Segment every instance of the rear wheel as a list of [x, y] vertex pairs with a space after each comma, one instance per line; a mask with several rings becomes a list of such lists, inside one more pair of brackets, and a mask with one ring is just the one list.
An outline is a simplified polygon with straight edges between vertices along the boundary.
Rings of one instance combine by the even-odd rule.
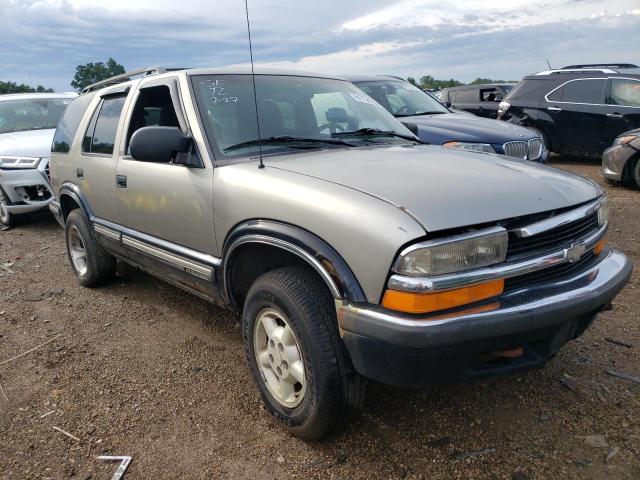
[[358, 409], [364, 399], [364, 379], [355, 372], [338, 332], [333, 299], [322, 282], [312, 271], [299, 267], [285, 267], [264, 274], [252, 284], [246, 299], [243, 314], [243, 335], [246, 355], [252, 377], [269, 412], [297, 436], [309, 439], [317, 439], [346, 424], [348, 417]]
[[15, 216], [9, 212], [7, 207], [11, 204], [9, 200], [5, 195], [1, 188], [0, 191], [0, 226], [11, 227], [15, 224]]
[[80, 284], [87, 287], [94, 287], [102, 285], [112, 279], [115, 274], [117, 264], [115, 258], [103, 250], [93, 237], [87, 220], [80, 210], [76, 209], [69, 214], [66, 220], [65, 227], [67, 250], [72, 268]]

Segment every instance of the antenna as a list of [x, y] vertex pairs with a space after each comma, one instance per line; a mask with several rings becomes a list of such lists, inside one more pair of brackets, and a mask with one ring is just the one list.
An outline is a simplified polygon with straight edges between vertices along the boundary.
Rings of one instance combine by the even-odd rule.
[[550, 64], [549, 60], [547, 58], [546, 62], [547, 60], [547, 64], [549, 68], [549, 70], [553, 70], [553, 69]]
[[264, 166], [262, 155], [261, 140], [260, 125], [258, 107], [255, 77], [253, 56], [249, 16], [248, 1], [249, 0], [245, 0], [245, 6], [247, 25], [249, 45], [250, 56], [251, 66], [251, 71], [253, 86], [254, 99], [256, 114], [256, 119], [258, 138], [259, 160], [259, 167], [261, 170]]

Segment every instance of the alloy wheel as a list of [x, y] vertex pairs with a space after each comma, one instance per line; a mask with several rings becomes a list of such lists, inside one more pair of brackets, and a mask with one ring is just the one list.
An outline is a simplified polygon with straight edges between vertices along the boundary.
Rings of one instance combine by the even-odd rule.
[[304, 363], [299, 343], [285, 316], [276, 309], [270, 308], [260, 312], [255, 323], [253, 340], [256, 361], [263, 380], [274, 399], [287, 408], [294, 408], [303, 401], [306, 390], [306, 380]]

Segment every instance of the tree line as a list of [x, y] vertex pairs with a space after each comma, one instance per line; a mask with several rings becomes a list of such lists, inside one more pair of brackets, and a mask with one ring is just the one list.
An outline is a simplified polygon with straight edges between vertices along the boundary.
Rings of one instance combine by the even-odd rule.
[[[76, 91], [81, 92], [85, 87], [116, 75], [125, 74], [125, 67], [112, 58], [110, 58], [105, 62], [88, 63], [83, 65], [78, 65], [73, 79], [70, 84]], [[423, 75], [418, 81], [413, 77], [408, 77], [407, 81], [421, 88], [428, 90], [442, 90], [440, 89], [465, 85], [466, 84], [452, 78], [447, 80], [436, 79], [430, 75]], [[48, 92], [53, 92], [51, 88], [46, 88], [40, 85], [34, 88], [24, 84], [18, 84], [14, 82], [6, 82], [0, 81], [0, 94], [13, 93]], [[486, 78], [477, 78], [468, 84], [501, 83], [517, 83], [517, 81], [512, 81], [497, 80]]]
[[[124, 66], [116, 62], [112, 57], [105, 62], [88, 63], [83, 65], [78, 65], [73, 79], [70, 84], [76, 91], [81, 92], [85, 87], [116, 75], [124, 74], [125, 70]], [[50, 88], [46, 88], [40, 85], [34, 88], [28, 85], [9, 81], [0, 81], [0, 94], [19, 93], [42, 93], [55, 92]]]
[[[423, 89], [430, 90], [441, 90], [441, 89], [467, 85], [464, 83], [454, 79], [442, 80], [436, 79], [430, 75], [421, 76], [418, 82], [414, 77], [408, 77], [407, 81]], [[498, 80], [487, 78], [481, 78], [479, 77], [467, 84], [469, 85], [495, 83], [517, 83], [517, 80], [511, 80], [507, 81], [503, 80]]]

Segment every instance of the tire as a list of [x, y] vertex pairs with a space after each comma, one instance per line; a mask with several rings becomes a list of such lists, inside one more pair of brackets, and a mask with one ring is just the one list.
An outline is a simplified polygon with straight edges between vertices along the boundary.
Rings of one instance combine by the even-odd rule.
[[631, 181], [634, 187], [638, 189], [640, 189], [640, 157], [635, 159], [633, 164], [632, 165], [630, 170], [631, 172]]
[[0, 187], [0, 225], [9, 228], [15, 225], [15, 215], [10, 213], [6, 209], [6, 207], [11, 204], [10, 200], [8, 198], [4, 193]]
[[[354, 370], [349, 357], [338, 333], [334, 301], [325, 286], [312, 270], [301, 267], [285, 267], [265, 273], [255, 281], [248, 292], [243, 311], [243, 339], [250, 372], [268, 411], [296, 436], [307, 439], [318, 439], [347, 424], [349, 419], [362, 405], [365, 392], [365, 380]], [[296, 385], [279, 388], [280, 392], [291, 392], [289, 396], [282, 395], [278, 398], [278, 386], [286, 384], [286, 378]], [[273, 330], [270, 337], [265, 327], [272, 319], [280, 330]], [[304, 368], [301, 376], [299, 367], [297, 378], [303, 377], [302, 382], [296, 380], [294, 372], [296, 365]], [[258, 357], [271, 363], [267, 366], [258, 363]], [[268, 360], [272, 353], [278, 357]], [[286, 336], [287, 326], [291, 333]], [[277, 355], [276, 350], [284, 353]], [[283, 372], [276, 373], [281, 367]], [[298, 350], [292, 354], [292, 348]]]
[[116, 258], [104, 251], [94, 238], [87, 220], [79, 209], [75, 209], [68, 215], [65, 225], [65, 235], [68, 255], [70, 263], [79, 283], [86, 287], [95, 287], [105, 284], [114, 277], [117, 265]]

